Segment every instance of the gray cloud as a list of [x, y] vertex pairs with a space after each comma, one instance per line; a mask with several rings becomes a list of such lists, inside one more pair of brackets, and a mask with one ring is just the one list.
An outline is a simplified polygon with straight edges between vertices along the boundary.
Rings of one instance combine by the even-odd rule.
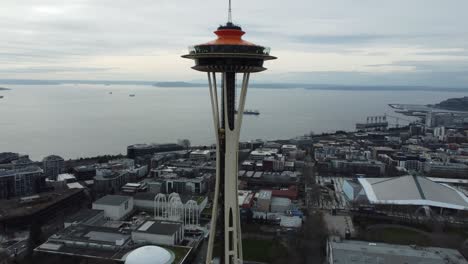
[[344, 35], [309, 35], [295, 36], [294, 39], [300, 42], [316, 44], [328, 44], [339, 45], [360, 44], [367, 43], [376, 41], [380, 41], [392, 38], [392, 36], [388, 35], [359, 34], [348, 34]]
[[[120, 66], [104, 64], [99, 58], [116, 58], [128, 56], [140, 56], [144, 65], [144, 57], [174, 54], [174, 59], [191, 44], [206, 42], [215, 37], [211, 33], [218, 25], [226, 21], [226, 1], [146, 0], [133, 1], [123, 0], [43, 0], [39, 1], [21, 0], [0, 1], [0, 30], [2, 37], [0, 44], [0, 62], [3, 67], [1, 78], [12, 72], [23, 78], [35, 78], [33, 73], [45, 73], [39, 77], [55, 79], [54, 72], [67, 73], [74, 79], [74, 73], [87, 72], [90, 78], [101, 77], [100, 73], [105, 72], [112, 76], [125, 76], [132, 79], [149, 78], [151, 70], [144, 72], [132, 71], [127, 74], [120, 72]], [[452, 56], [468, 56], [468, 31], [460, 25], [468, 25], [468, 18], [465, 13], [468, 8], [467, 0], [454, 0], [449, 3], [436, 0], [327, 1], [309, 0], [298, 0], [287, 6], [283, 0], [261, 0], [251, 1], [234, 1], [234, 22], [239, 22], [247, 32], [246, 39], [256, 43], [267, 45], [286, 53], [303, 52], [325, 52], [343, 55], [354, 54], [364, 57], [383, 57], [392, 55], [381, 50], [394, 47], [419, 50], [412, 55], [417, 57], [390, 64], [376, 62], [372, 67], [387, 66], [413, 66], [419, 71], [447, 72], [463, 72], [466, 68], [464, 63], [439, 57]], [[172, 62], [161, 61], [161, 67], [171, 64], [171, 72], [162, 72], [162, 76], [172, 76], [182, 80], [190, 80], [196, 75], [189, 75], [186, 65], [176, 60]], [[330, 82], [336, 81], [337, 74], [332, 71], [328, 78]], [[417, 79], [422, 83], [432, 83], [430, 75], [426, 81], [421, 77]], [[283, 70], [274, 76], [293, 76]], [[360, 72], [350, 72], [349, 75], [361, 76]], [[419, 62], [417, 56], [423, 57], [427, 62]], [[386, 58], [383, 62], [392, 61], [392, 58]], [[368, 63], [355, 61], [356, 65]], [[281, 59], [274, 63], [282, 64]], [[457, 58], [464, 61], [468, 58]]]
[[108, 68], [86, 67], [26, 67], [24, 68], [13, 68], [1, 69], [0, 67], [0, 74], [17, 73], [93, 73], [113, 70], [117, 68]]
[[468, 60], [464, 61], [456, 60], [443, 60], [439, 61], [397, 61], [393, 63], [385, 64], [371, 64], [365, 66], [372, 67], [376, 67], [399, 66], [406, 66], [413, 67], [415, 71], [438, 72], [445, 72], [449, 71], [453, 73], [459, 72], [463, 73], [468, 71]]

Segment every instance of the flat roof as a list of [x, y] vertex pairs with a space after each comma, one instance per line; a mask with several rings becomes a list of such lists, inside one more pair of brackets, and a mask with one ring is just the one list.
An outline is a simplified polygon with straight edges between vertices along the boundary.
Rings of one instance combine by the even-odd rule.
[[243, 204], [245, 200], [248, 196], [248, 195], [252, 193], [252, 191], [242, 190], [238, 190], [238, 204], [241, 205]]
[[283, 206], [287, 206], [291, 205], [291, 200], [289, 198], [277, 197], [272, 197], [271, 202], [272, 207], [274, 205]]
[[57, 177], [57, 181], [64, 181], [70, 179], [76, 179], [76, 177], [72, 174], [65, 173], [63, 174], [59, 174]]
[[210, 150], [195, 150], [193, 151], [189, 154], [201, 155], [205, 155], [210, 154]]
[[85, 187], [83, 186], [79, 183], [77, 182], [73, 182], [75, 183], [68, 183], [67, 186], [69, 189], [82, 189]]
[[107, 195], [103, 197], [94, 202], [94, 204], [105, 205], [110, 205], [115, 206], [120, 205], [127, 201], [131, 199], [131, 197], [130, 196], [116, 195]]
[[272, 195], [272, 191], [270, 190], [262, 190], [258, 192], [258, 199], [271, 199]]
[[174, 234], [182, 228], [182, 224], [178, 222], [169, 221], [161, 220], [156, 220], [152, 221], [147, 221], [142, 224], [135, 232], [141, 232], [154, 234], [167, 235], [172, 235]]
[[81, 222], [96, 216], [99, 214], [100, 214], [104, 211], [103, 210], [89, 209], [82, 209], [77, 213], [67, 218], [65, 221], [66, 222], [72, 223], [77, 222]]
[[260, 178], [262, 176], [263, 172], [259, 171], [257, 172], [255, 172], [254, 176], [253, 174], [253, 178]]
[[332, 251], [333, 259], [333, 263], [339, 264], [340, 263], [359, 264], [363, 263], [386, 264], [404, 264], [413, 263], [436, 264], [445, 264], [449, 263], [454, 264], [468, 264], [468, 263], [460, 253], [456, 250], [452, 249], [429, 247], [423, 247], [402, 245], [398, 245], [382, 243], [371, 243], [362, 241], [348, 240], [336, 242], [333, 241], [329, 242]]
[[65, 190], [62, 190], [43, 193], [38, 194], [39, 198], [35, 199], [32, 207], [30, 203], [22, 201], [20, 197], [8, 200], [0, 200], [0, 220], [5, 220], [14, 218], [19, 217], [31, 216], [42, 210], [44, 210], [55, 204], [57, 204], [67, 199], [79, 194], [83, 192], [83, 189], [69, 189]]

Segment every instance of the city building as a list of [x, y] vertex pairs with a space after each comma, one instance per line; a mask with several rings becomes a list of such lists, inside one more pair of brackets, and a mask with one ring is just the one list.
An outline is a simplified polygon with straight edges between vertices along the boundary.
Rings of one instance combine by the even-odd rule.
[[256, 201], [256, 209], [260, 211], [266, 212], [270, 212], [270, 208], [272, 197], [272, 191], [266, 190], [261, 190], [255, 195]]
[[110, 193], [111, 194], [116, 192], [120, 190], [122, 186], [129, 182], [137, 180], [126, 170], [113, 171], [108, 169], [96, 169], [96, 175], [94, 178], [94, 190], [99, 193], [106, 194]]
[[148, 189], [148, 184], [145, 182], [141, 182], [137, 183], [128, 183], [124, 185], [121, 189], [122, 192], [128, 194], [135, 194], [139, 192], [146, 192]]
[[440, 162], [436, 162], [428, 161], [425, 166], [425, 170], [430, 177], [437, 177], [460, 178], [466, 178], [468, 175], [468, 165], [461, 163]]
[[[192, 249], [188, 247], [172, 246], [169, 249], [162, 245], [156, 247], [152, 242], [138, 241], [133, 241], [132, 236], [136, 233], [140, 235], [139, 231], [126, 228], [117, 228], [78, 224], [76, 225], [71, 225], [52, 236], [44, 243], [34, 249], [36, 254], [49, 256], [61, 257], [61, 263], [67, 263], [78, 260], [88, 263], [115, 263], [138, 264], [154, 263], [169, 264], [182, 264]], [[151, 225], [147, 228], [151, 229]], [[150, 237], [154, 239], [154, 236]]]
[[142, 244], [147, 243], [161, 245], [166, 245], [170, 246], [177, 245], [181, 243], [184, 237], [184, 233], [183, 224], [179, 222], [163, 220], [151, 220], [143, 223], [136, 229], [132, 233], [132, 240], [136, 243]]
[[190, 159], [205, 160], [210, 160], [211, 158], [211, 150], [195, 150], [190, 153]]
[[89, 180], [93, 180], [96, 175], [96, 171], [97, 165], [93, 164], [95, 165], [82, 165], [74, 167], [73, 168], [73, 173], [77, 179], [77, 180], [82, 181]]
[[331, 160], [331, 167], [332, 171], [344, 173], [351, 175], [360, 174], [364, 174], [371, 177], [374, 176], [384, 176], [386, 171], [386, 165], [381, 162], [376, 160], [366, 161], [359, 161], [337, 160]]
[[63, 217], [63, 215], [71, 214], [75, 212], [86, 203], [86, 196], [83, 189], [71, 189], [69, 190], [61, 190], [48, 192], [44, 192], [30, 196], [11, 198], [8, 200], [1, 199], [0, 201], [0, 223], [4, 229], [9, 228], [28, 226], [35, 221], [42, 221], [46, 222], [55, 217]]
[[43, 175], [43, 171], [40, 167], [32, 165], [24, 168], [7, 170], [0, 171], [0, 199], [8, 199], [19, 196], [26, 196], [35, 194], [41, 191], [45, 186], [45, 179]]
[[377, 243], [353, 240], [344, 240], [334, 237], [328, 240], [326, 249], [327, 263], [332, 264], [338, 263], [359, 264], [367, 263], [380, 264], [406, 264], [413, 263], [436, 264], [468, 264], [464, 257], [457, 250], [444, 248], [428, 247], [422, 247], [411, 245], [399, 245], [383, 243]]
[[28, 155], [22, 155], [24, 156], [20, 156], [18, 159], [14, 160], [11, 162], [13, 170], [14, 169], [21, 169], [26, 168], [31, 166], [35, 166], [34, 162], [30, 159]]
[[206, 193], [208, 186], [206, 177], [198, 177], [196, 178], [184, 178], [166, 179], [162, 179], [161, 192], [169, 194], [174, 192], [182, 194], [193, 194], [198, 195]]
[[276, 213], [283, 213], [289, 210], [290, 210], [291, 204], [291, 200], [287, 198], [279, 197], [275, 197], [273, 196], [271, 200], [270, 209], [271, 212]]
[[125, 184], [131, 182], [135, 182], [139, 179], [147, 175], [147, 165], [141, 166], [135, 166], [134, 160], [130, 159], [119, 159], [117, 160], [112, 160], [107, 163], [101, 164], [95, 166], [94, 189], [99, 193], [108, 194], [108, 193], [112, 194], [119, 191]]
[[238, 201], [239, 207], [243, 208], [248, 209], [252, 207], [254, 203], [254, 199], [255, 193], [254, 193], [251, 191], [243, 190], [239, 190], [238, 193]]
[[121, 220], [125, 218], [133, 211], [134, 207], [134, 201], [133, 197], [129, 196], [115, 195], [108, 195], [99, 199], [92, 204], [92, 210], [104, 210], [104, 215], [106, 219], [115, 220]]
[[56, 180], [58, 175], [64, 172], [64, 160], [62, 157], [55, 155], [51, 155], [46, 157], [42, 160], [43, 166], [44, 174], [48, 179], [55, 180]]
[[296, 145], [292, 145], [288, 144], [290, 145], [282, 145], [281, 150], [283, 154], [288, 154], [293, 151], [296, 151], [297, 150], [297, 146]]
[[361, 184], [356, 180], [344, 180], [342, 188], [346, 198], [350, 201], [359, 201], [365, 198], [365, 194], [364, 189], [363, 189]]
[[255, 160], [262, 160], [268, 157], [271, 157], [278, 154], [278, 149], [269, 149], [263, 148], [261, 149], [257, 149], [251, 152], [250, 155], [250, 159]]
[[0, 164], [11, 164], [12, 161], [19, 159], [20, 155], [18, 153], [6, 152], [0, 152]]

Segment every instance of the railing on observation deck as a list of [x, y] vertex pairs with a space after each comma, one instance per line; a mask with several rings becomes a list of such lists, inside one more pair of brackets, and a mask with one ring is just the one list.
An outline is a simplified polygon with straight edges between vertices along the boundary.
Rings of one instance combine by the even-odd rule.
[[191, 46], [188, 48], [189, 54], [193, 55], [197, 54], [214, 53], [235, 53], [248, 54], [265, 55], [269, 55], [270, 51], [270, 47], [254, 46], [232, 45], [201, 45], [199, 46]]

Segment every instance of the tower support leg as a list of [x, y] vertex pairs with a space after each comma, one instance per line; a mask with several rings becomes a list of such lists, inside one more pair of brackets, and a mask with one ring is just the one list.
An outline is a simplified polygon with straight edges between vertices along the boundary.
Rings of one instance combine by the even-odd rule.
[[[208, 79], [210, 87], [210, 93], [213, 117], [217, 143], [217, 162], [216, 179], [210, 235], [209, 239], [206, 263], [212, 263], [213, 255], [213, 250], [217, 228], [223, 229], [220, 236], [217, 244], [221, 245], [224, 252], [220, 263], [233, 264], [237, 264], [242, 263], [243, 256], [242, 249], [241, 231], [238, 198], [238, 147], [247, 90], [250, 74], [244, 72], [240, 94], [237, 117], [235, 114], [236, 106], [236, 93], [235, 72], [227, 72], [222, 75], [221, 117], [220, 115], [215, 73], [208, 73]], [[220, 214], [221, 219], [218, 220], [218, 209]]]

